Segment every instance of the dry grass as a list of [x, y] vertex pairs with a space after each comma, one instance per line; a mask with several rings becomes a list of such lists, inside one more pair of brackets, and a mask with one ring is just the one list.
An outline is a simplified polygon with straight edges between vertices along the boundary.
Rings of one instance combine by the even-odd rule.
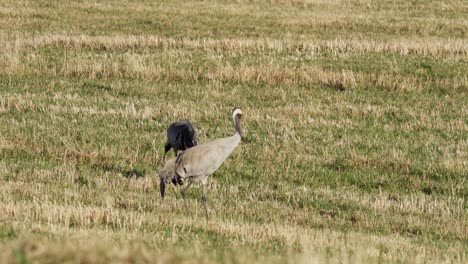
[[211, 39], [207, 38], [201, 39], [182, 39], [150, 35], [125, 35], [97, 36], [81, 35], [75, 36], [54, 34], [42, 36], [26, 37], [18, 35], [4, 34], [1, 38], [4, 43], [17, 48], [38, 49], [49, 47], [54, 48], [63, 48], [75, 50], [112, 50], [145, 49], [192, 49], [234, 51], [260, 51], [271, 50], [277, 52], [287, 51], [291, 52], [298, 51], [313, 54], [323, 52], [340, 53], [349, 52], [360, 54], [372, 52], [383, 53], [395, 53], [405, 55], [411, 54], [424, 55], [439, 55], [443, 54], [458, 55], [467, 55], [468, 49], [464, 38], [458, 38], [445, 39], [429, 37], [412, 39], [404, 38], [378, 42], [374, 40], [336, 39], [331, 40], [301, 41], [265, 39], [241, 39], [237, 38], [225, 39]]
[[[176, 262], [205, 263], [265, 263], [360, 263], [364, 262], [459, 263], [467, 262], [468, 224], [466, 175], [468, 170], [468, 99], [466, 7], [462, 1], [162, 1], [70, 1], [58, 4], [50, 1], [4, 1], [0, 3], [0, 213], [0, 263], [50, 263], [54, 262], [93, 263], [172, 263]], [[228, 112], [235, 105], [242, 107], [245, 117], [243, 142], [209, 182], [210, 221], [205, 224], [198, 187], [189, 191], [190, 215], [186, 215], [178, 189], [168, 186], [164, 202], [159, 196], [158, 179], [166, 127], [175, 120], [189, 119], [198, 125], [201, 142], [233, 133]]]
[[[446, 89], [465, 90], [468, 86], [468, 77], [464, 75], [449, 76], [435, 79], [424, 76], [400, 74], [404, 70], [393, 64], [391, 70], [378, 73], [347, 70], [326, 70], [319, 66], [308, 64], [323, 54], [334, 54], [338, 57], [346, 57], [369, 53], [406, 55], [409, 53], [426, 56], [433, 55], [455, 54], [454, 61], [463, 60], [467, 57], [466, 48], [457, 40], [453, 44], [435, 45], [433, 49], [429, 47], [405, 47], [405, 45], [377, 44], [367, 43], [359, 45], [334, 41], [320, 44], [285, 44], [278, 41], [258, 43], [246, 41], [183, 40], [179, 41], [155, 37], [103, 37], [99, 38], [79, 37], [74, 38], [53, 36], [45, 38], [29, 40], [18, 40], [4, 43], [2, 74], [21, 76], [36, 74], [97, 79], [126, 78], [160, 80], [191, 83], [203, 81], [232, 82], [250, 85], [266, 84], [275, 86], [282, 85], [326, 85], [342, 89], [354, 89], [361, 87], [377, 86], [383, 89], [400, 91], [423, 90], [431, 86], [442, 87]], [[261, 62], [233, 65], [230, 60], [250, 56], [260, 56]], [[64, 57], [59, 61], [50, 61], [50, 55], [41, 53], [43, 48], [50, 49], [58, 49]], [[281, 60], [262, 58], [263, 54], [287, 54], [288, 64]], [[198, 67], [192, 67], [193, 54], [204, 56], [204, 63]], [[123, 53], [107, 54], [100, 51], [117, 50]], [[301, 63], [305, 64], [299, 67], [291, 67], [291, 63]], [[169, 62], [175, 64], [168, 67], [161, 62]], [[97, 50], [95, 54], [89, 50]], [[32, 49], [32, 53], [26, 51]]]

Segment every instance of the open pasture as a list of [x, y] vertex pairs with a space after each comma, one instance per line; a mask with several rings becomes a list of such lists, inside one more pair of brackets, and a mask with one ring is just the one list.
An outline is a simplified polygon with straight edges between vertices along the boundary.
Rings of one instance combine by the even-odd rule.
[[[0, 262], [36, 263], [59, 262], [105, 263], [110, 262], [271, 263], [350, 262], [467, 263], [468, 253], [468, 8], [465, 1], [342, 0], [160, 1], [30, 1], [0, 0]], [[186, 215], [179, 190], [168, 185], [164, 202], [160, 199], [157, 173], [161, 165], [166, 128], [174, 121], [188, 119], [199, 127], [199, 143], [234, 134], [229, 111], [239, 105], [244, 113], [242, 143], [211, 178], [208, 189], [211, 218], [206, 224], [199, 186], [188, 191], [190, 215]], [[135, 105], [135, 112], [127, 110], [129, 102]]]

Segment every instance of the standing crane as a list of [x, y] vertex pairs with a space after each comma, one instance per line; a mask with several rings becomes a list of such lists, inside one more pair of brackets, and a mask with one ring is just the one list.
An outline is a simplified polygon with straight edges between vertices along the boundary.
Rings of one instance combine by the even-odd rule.
[[195, 182], [201, 182], [203, 190], [202, 198], [205, 208], [206, 218], [208, 221], [208, 209], [206, 195], [206, 186], [208, 177], [215, 172], [234, 150], [241, 141], [242, 133], [240, 125], [241, 119], [243, 114], [240, 108], [235, 107], [231, 113], [235, 131], [233, 136], [224, 138], [220, 138], [188, 149], [181, 153], [176, 159], [174, 167], [176, 182], [183, 183], [185, 179], [188, 179], [188, 185], [181, 191], [187, 213], [188, 213], [188, 208], [186, 200], [186, 193], [189, 187]]
[[180, 181], [178, 183], [177, 179], [175, 172], [175, 163], [176, 159], [174, 158], [170, 158], [172, 159], [167, 160], [164, 165], [163, 168], [159, 171], [160, 183], [160, 191], [162, 199], [164, 199], [165, 191], [166, 184], [168, 184], [171, 180], [174, 185], [180, 184], [180, 185], [184, 184]]
[[167, 141], [164, 146], [165, 150], [164, 157], [163, 155], [163, 160], [165, 160], [165, 157], [168, 151], [172, 148], [174, 152], [176, 157], [178, 156], [178, 150], [183, 151], [187, 149], [197, 145], [197, 141], [198, 133], [197, 129], [188, 121], [184, 121], [182, 122], [175, 122], [170, 125], [167, 131]]

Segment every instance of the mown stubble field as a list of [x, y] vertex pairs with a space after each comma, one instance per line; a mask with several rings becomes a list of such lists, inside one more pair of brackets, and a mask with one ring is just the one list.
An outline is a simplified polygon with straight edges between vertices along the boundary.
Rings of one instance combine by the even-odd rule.
[[[433, 262], [467, 262], [468, 246], [468, 117], [468, 9], [464, 1], [373, 1], [369, 0], [251, 1], [24, 1], [0, 0], [0, 263], [190, 262], [194, 263], [311, 262]], [[186, 215], [178, 188], [169, 185], [164, 202], [159, 196], [158, 177], [167, 125], [177, 120], [189, 119], [200, 129], [200, 143], [234, 133], [229, 114], [233, 106], [240, 106], [244, 113], [244, 140], [210, 180], [208, 195], [211, 217], [205, 222], [200, 188], [196, 186], [188, 192], [190, 215]], [[134, 103], [136, 112], [128, 111], [127, 104]]]

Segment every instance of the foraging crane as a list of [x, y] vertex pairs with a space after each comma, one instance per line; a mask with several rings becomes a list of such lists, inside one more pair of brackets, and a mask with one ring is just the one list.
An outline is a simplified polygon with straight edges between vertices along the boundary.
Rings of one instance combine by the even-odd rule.
[[171, 180], [174, 185], [180, 184], [180, 185], [184, 184], [182, 182], [178, 182], [177, 179], [175, 172], [175, 163], [176, 159], [174, 158], [170, 158], [172, 159], [167, 160], [162, 168], [159, 173], [160, 181], [160, 190], [162, 199], [164, 199], [165, 191], [165, 187]]
[[186, 209], [188, 214], [188, 209], [186, 199], [186, 192], [193, 182], [201, 182], [203, 190], [202, 199], [205, 207], [206, 219], [208, 219], [208, 211], [206, 195], [206, 185], [208, 177], [215, 172], [240, 143], [242, 135], [240, 124], [241, 119], [243, 114], [240, 108], [235, 107], [231, 113], [235, 130], [234, 136], [216, 139], [212, 141], [190, 148], [181, 153], [176, 159], [174, 167], [176, 180], [172, 182], [183, 183], [184, 179], [188, 179], [188, 185], [181, 191]]
[[197, 145], [197, 140], [198, 132], [196, 128], [188, 121], [182, 122], [175, 122], [168, 127], [167, 134], [167, 141], [164, 146], [165, 150], [164, 157], [163, 155], [163, 160], [165, 160], [165, 157], [168, 151], [172, 148], [174, 152], [176, 157], [178, 156], [178, 152], [179, 150], [183, 151], [187, 149]]

